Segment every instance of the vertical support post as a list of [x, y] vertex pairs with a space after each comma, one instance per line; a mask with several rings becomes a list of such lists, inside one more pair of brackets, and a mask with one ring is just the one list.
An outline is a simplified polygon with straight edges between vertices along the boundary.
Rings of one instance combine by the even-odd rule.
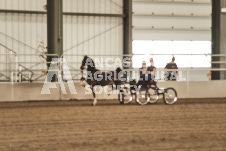
[[11, 67], [14, 67], [14, 62], [12, 62], [12, 51], [10, 51], [9, 59], [10, 57], [9, 61], [10, 59], [10, 64], [11, 78], [11, 82], [14, 82], [14, 68]]
[[[221, 35], [220, 39], [221, 37], [220, 41], [221, 39], [220, 44], [220, 53], [222, 54], [226, 54], [226, 27], [225, 29], [226, 25], [226, 13], [221, 11], [221, 16], [220, 14], [221, 18], [220, 17], [221, 21], [221, 23], [220, 21], [221, 25], [220, 30]], [[220, 79], [224, 79], [225, 81], [226, 77], [226, 71], [221, 71], [220, 74]], [[221, 8], [224, 8], [225, 10], [226, 6], [226, 0], [221, 0]], [[220, 64], [220, 68], [226, 68], [226, 64], [225, 63], [223, 64], [224, 63]], [[224, 61], [224, 60], [223, 56], [220, 61]]]
[[123, 22], [123, 53], [126, 54], [132, 54], [132, 0], [123, 0], [123, 11], [124, 15]]
[[[132, 0], [123, 0], [123, 12], [124, 16], [123, 21], [123, 54], [125, 55], [132, 54]], [[127, 61], [129, 58], [130, 62], [129, 65], [131, 62], [131, 58], [133, 57], [125, 56], [124, 55], [123, 60], [124, 58], [128, 58]], [[127, 69], [131, 67], [129, 67], [124, 67], [124, 69]], [[130, 74], [128, 75], [126, 75], [126, 77], [131, 76]], [[124, 63], [127, 64], [126, 66], [128, 66], [128, 64], [127, 63], [129, 62]]]
[[[47, 0], [47, 32], [48, 54], [56, 54], [60, 57], [63, 53], [63, 17], [62, 4], [63, 6], [62, 0]], [[47, 62], [51, 62], [52, 60], [52, 58], [58, 58], [54, 56], [48, 56], [47, 58]], [[56, 74], [52, 79], [51, 81], [57, 81], [57, 79]], [[47, 64], [49, 68], [49, 66], [51, 64]]]
[[[221, 1], [219, 0], [212, 0], [212, 54], [220, 54], [220, 41], [221, 33], [220, 29], [221, 21]], [[211, 74], [211, 79], [214, 80], [219, 80], [220, 78], [220, 71], [212, 71]], [[216, 57], [212, 56], [211, 60], [214, 61], [220, 61], [220, 57]], [[220, 68], [220, 64], [211, 64], [211, 67], [214, 68]]]
[[17, 84], [18, 78], [18, 59], [16, 54], [15, 57], [15, 67], [16, 65], [15, 70], [15, 81]]

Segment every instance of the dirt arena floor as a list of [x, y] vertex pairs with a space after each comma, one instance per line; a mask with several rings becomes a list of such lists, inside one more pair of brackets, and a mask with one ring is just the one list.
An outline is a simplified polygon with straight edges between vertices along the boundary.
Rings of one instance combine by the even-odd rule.
[[27, 151], [48, 150], [60, 151], [73, 150], [132, 150], [136, 151], [143, 150], [174, 150], [201, 150], [205, 151], [210, 150], [226, 150], [226, 99], [198, 99], [194, 100], [188, 99], [186, 100], [179, 100], [175, 105], [165, 105], [161, 99], [157, 104], [144, 106], [136, 105], [135, 103], [128, 105], [120, 105], [116, 100], [106, 101], [99, 101], [96, 107], [91, 106], [92, 101], [82, 101], [38, 102], [0, 103], [0, 151], [15, 150]]

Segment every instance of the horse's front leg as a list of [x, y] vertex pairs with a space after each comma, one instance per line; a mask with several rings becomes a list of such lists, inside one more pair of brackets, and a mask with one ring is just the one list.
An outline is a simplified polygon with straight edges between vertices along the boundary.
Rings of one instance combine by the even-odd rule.
[[93, 105], [94, 107], [96, 105], [97, 101], [96, 97], [95, 90], [94, 86], [92, 86], [93, 98], [94, 98]]
[[122, 93], [122, 102], [121, 100], [120, 104], [124, 104], [124, 93], [121, 87], [121, 84], [119, 87], [119, 90], [118, 90], [121, 95]]

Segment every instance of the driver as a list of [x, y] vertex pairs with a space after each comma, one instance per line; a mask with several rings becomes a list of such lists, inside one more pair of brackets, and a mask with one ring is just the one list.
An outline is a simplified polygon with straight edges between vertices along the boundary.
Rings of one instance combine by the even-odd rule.
[[155, 68], [153, 58], [150, 58], [150, 65], [147, 69], [148, 73], [148, 77], [149, 81], [154, 81], [156, 73], [156, 66]]
[[147, 81], [146, 77], [147, 71], [146, 61], [144, 61], [142, 62], [142, 66], [139, 70], [140, 74], [139, 80], [137, 85], [139, 86], [139, 85], [143, 86], [145, 82], [146, 81]]

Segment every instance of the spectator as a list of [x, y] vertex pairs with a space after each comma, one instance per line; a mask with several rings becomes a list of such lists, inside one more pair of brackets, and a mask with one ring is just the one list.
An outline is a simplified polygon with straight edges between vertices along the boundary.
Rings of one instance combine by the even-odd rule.
[[146, 62], [144, 61], [142, 62], [142, 66], [143, 67], [139, 68], [140, 74], [138, 83], [138, 87], [140, 85], [143, 85], [146, 79], [147, 69]]
[[149, 78], [149, 80], [154, 80], [155, 79], [156, 71], [156, 66], [155, 68], [153, 58], [150, 58], [150, 65], [147, 69]]
[[140, 77], [142, 77], [146, 75], [147, 74], [147, 70], [146, 61], [143, 61], [142, 63], [142, 67], [140, 69]]
[[[178, 75], [178, 71], [174, 71], [166, 70], [165, 79], [165, 80], [169, 81], [167, 80], [176, 81]], [[175, 57], [173, 57], [172, 60], [172, 62], [167, 63], [166, 67], [164, 68], [167, 69], [178, 69], [177, 64], [175, 62]]]

